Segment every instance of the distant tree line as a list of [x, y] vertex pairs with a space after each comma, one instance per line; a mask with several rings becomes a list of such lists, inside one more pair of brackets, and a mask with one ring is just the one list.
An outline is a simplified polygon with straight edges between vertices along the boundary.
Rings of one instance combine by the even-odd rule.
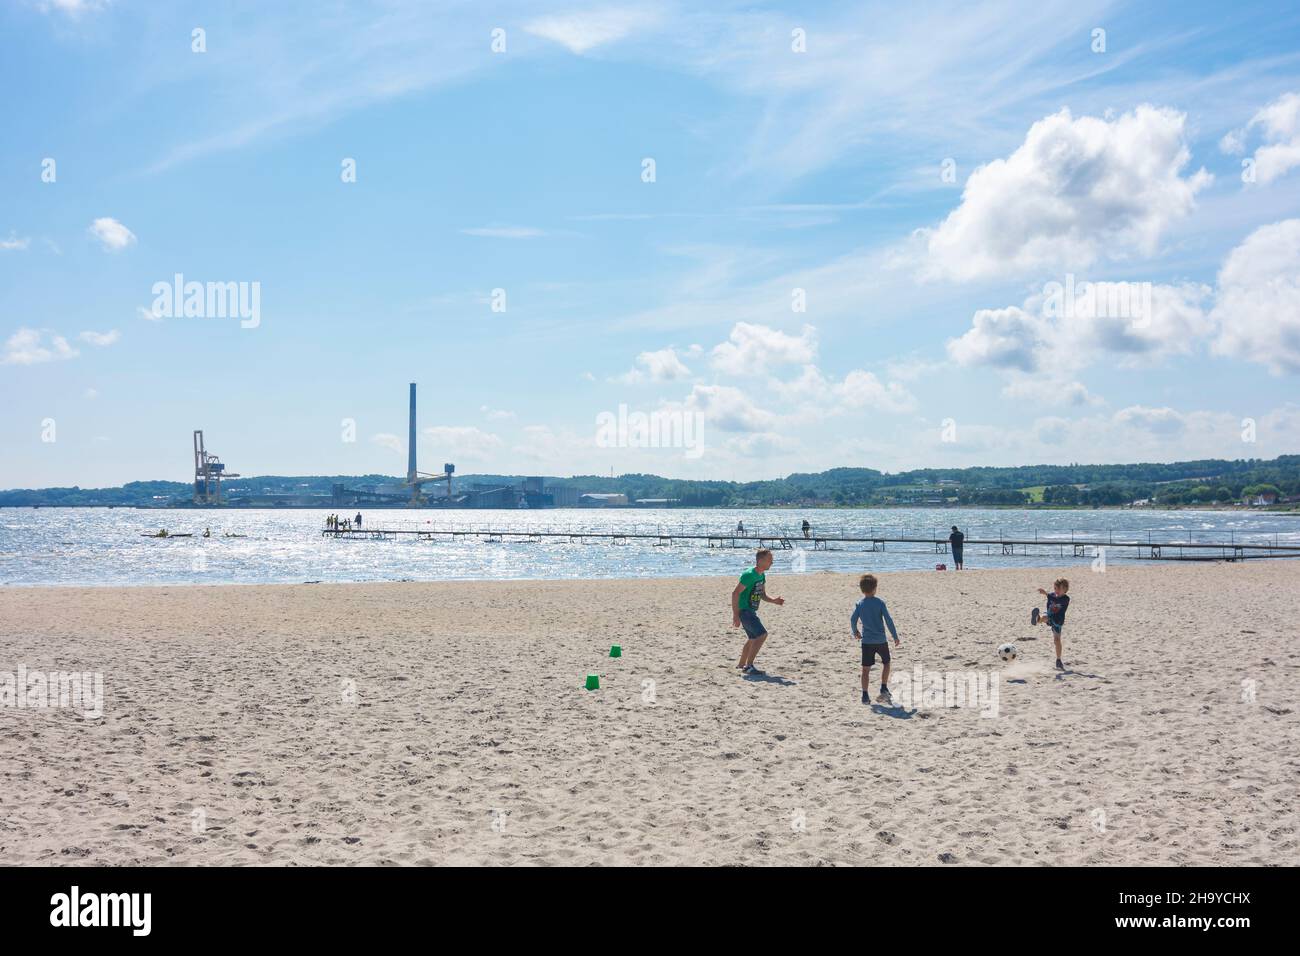
[[[1300, 495], [1300, 454], [1268, 460], [1248, 459], [1112, 465], [1048, 465], [914, 470], [890, 474], [867, 468], [837, 468], [817, 473], [796, 473], [782, 479], [748, 482], [673, 479], [646, 474], [544, 478], [546, 486], [568, 486], [581, 492], [626, 494], [630, 501], [641, 499], [676, 499], [683, 506], [863, 506], [897, 504], [939, 504], [1024, 506], [1036, 502], [1028, 489], [1042, 488], [1043, 506], [1115, 506], [1140, 501], [1169, 506], [1235, 502], [1272, 492], [1282, 498]], [[187, 482], [141, 481], [115, 488], [83, 489], [79, 487], [0, 491], [0, 506], [150, 505], [170, 499], [188, 500], [192, 488]], [[401, 478], [379, 475], [359, 476], [264, 476], [234, 479], [223, 486], [228, 497], [244, 491], [328, 495], [336, 483], [353, 488], [398, 483]], [[519, 485], [522, 476], [465, 475], [455, 478], [461, 487], [474, 484]]]

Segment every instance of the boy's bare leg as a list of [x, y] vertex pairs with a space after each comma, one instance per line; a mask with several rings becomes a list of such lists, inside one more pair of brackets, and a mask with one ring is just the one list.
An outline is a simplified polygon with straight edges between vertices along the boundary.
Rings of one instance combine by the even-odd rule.
[[870, 689], [870, 666], [863, 665], [861, 669], [861, 688], [864, 693], [869, 693]]
[[747, 638], [742, 649], [742, 653], [737, 668], [743, 668], [749, 664], [750, 660], [750, 651], [752, 642]]
[[1057, 660], [1060, 660], [1062, 655], [1062, 649], [1061, 634], [1058, 632], [1053, 632], [1053, 638], [1055, 651]]
[[888, 686], [889, 675], [891, 667], [891, 663], [883, 663], [882, 666], [881, 685]]
[[760, 637], [747, 642], [748, 645], [747, 650], [749, 652], [748, 664], [753, 665], [756, 657], [766, 639], [767, 635], [765, 634]]

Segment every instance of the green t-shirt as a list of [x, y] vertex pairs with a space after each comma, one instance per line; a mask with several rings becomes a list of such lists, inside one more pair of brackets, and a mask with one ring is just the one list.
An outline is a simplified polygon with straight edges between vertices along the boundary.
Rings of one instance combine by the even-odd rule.
[[750, 609], [755, 611], [760, 605], [761, 597], [764, 593], [765, 581], [765, 574], [757, 572], [755, 568], [750, 568], [740, 576], [740, 583], [746, 586], [741, 595], [738, 604], [738, 610]]

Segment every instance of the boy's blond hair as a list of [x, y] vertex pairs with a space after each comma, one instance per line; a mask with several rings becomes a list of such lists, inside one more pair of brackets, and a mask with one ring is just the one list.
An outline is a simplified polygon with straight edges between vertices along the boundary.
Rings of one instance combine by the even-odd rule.
[[756, 561], [761, 561], [764, 556], [771, 558], [774, 553], [769, 549], [759, 549], [756, 553]]
[[1054, 587], [1059, 587], [1064, 591], [1068, 592], [1069, 588], [1069, 584], [1068, 580], [1064, 578], [1059, 578], [1054, 583]]
[[874, 594], [877, 588], [878, 582], [877, 578], [871, 574], [864, 574], [860, 579], [859, 583], [860, 589], [864, 595], [870, 596]]

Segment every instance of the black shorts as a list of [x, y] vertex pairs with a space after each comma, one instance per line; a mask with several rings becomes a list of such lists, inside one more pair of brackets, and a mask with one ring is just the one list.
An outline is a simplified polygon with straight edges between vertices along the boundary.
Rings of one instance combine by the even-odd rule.
[[889, 664], [891, 660], [888, 643], [872, 644], [862, 643], [862, 666], [871, 666], [878, 654], [881, 664]]

